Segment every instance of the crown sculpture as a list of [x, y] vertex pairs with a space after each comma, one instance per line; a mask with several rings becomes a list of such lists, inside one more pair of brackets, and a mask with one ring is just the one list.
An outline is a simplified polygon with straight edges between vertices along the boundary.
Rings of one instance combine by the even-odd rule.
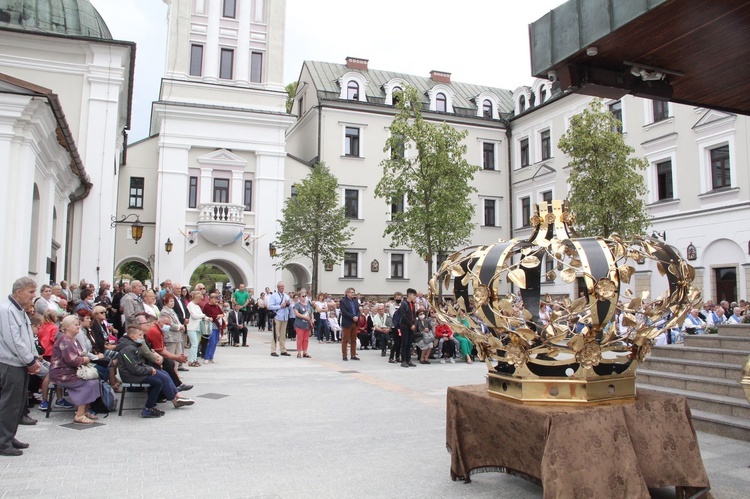
[[[619, 236], [576, 238], [571, 226], [574, 220], [566, 201], [539, 202], [530, 221], [535, 230], [528, 240], [501, 241], [491, 245], [466, 248], [451, 255], [430, 281], [430, 301], [441, 319], [469, 338], [489, 368], [488, 387], [490, 394], [527, 402], [597, 402], [635, 397], [635, 368], [649, 353], [652, 340], [664, 331], [682, 323], [690, 309], [701, 302], [700, 291], [693, 287], [694, 270], [673, 247], [654, 238], [639, 236], [626, 240]], [[628, 288], [621, 292], [621, 284], [629, 284], [635, 269], [629, 262], [643, 263], [646, 259], [655, 260], [659, 273], [667, 279], [668, 292], [650, 302], [648, 289], [635, 296]], [[546, 325], [539, 318], [540, 301], [552, 301], [541, 296], [540, 287], [543, 276], [546, 282], [560, 280], [569, 284], [582, 277], [582, 295], [573, 301], [566, 297], [559, 309], [551, 312]], [[452, 286], [457, 306], [443, 313], [438, 306], [438, 282], [447, 290]], [[523, 306], [514, 313], [514, 294], [500, 294], [500, 285], [507, 281], [519, 287]], [[621, 313], [626, 332], [621, 332], [615, 317]]]

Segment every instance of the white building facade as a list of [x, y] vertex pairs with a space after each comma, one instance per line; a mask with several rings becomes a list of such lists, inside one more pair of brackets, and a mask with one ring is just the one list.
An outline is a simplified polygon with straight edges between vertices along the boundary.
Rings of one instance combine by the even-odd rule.
[[[704, 299], [735, 301], [748, 297], [750, 277], [750, 171], [748, 167], [749, 117], [660, 101], [626, 96], [621, 99], [603, 101], [622, 122], [622, 132], [626, 143], [635, 148], [634, 156], [646, 158], [650, 166], [643, 172], [648, 190], [646, 203], [653, 222], [648, 234], [656, 233], [687, 257], [689, 247], [695, 249], [695, 260], [690, 262], [696, 269], [696, 285], [704, 290]], [[511, 159], [513, 203], [513, 237], [524, 238], [531, 234], [529, 215], [534, 204], [547, 198], [564, 199], [569, 193], [567, 159], [556, 145], [569, 126], [570, 118], [588, 106], [592, 98], [576, 94], [556, 94], [553, 99], [540, 100], [540, 79], [531, 87], [521, 87], [514, 92], [516, 115], [510, 122], [512, 133]], [[666, 290], [666, 283], [653, 263], [635, 264], [637, 271], [632, 283], [635, 290], [650, 289], [654, 297]], [[551, 282], [542, 285], [543, 291], [552, 295], [572, 293], [571, 286]], [[529, 107], [529, 96], [534, 104]]]
[[[127, 223], [117, 227], [116, 267], [128, 261], [139, 261], [150, 267], [155, 283], [169, 279], [185, 284], [199, 265], [209, 263], [225, 271], [233, 285], [244, 283], [251, 288], [273, 287], [283, 274], [274, 268], [268, 249], [275, 236], [278, 218], [284, 201], [285, 131], [294, 120], [285, 112], [286, 94], [282, 82], [285, 11], [285, 0], [206, 1], [172, 0], [169, 4], [169, 30], [165, 76], [162, 80], [160, 98], [152, 106], [150, 137], [130, 146], [119, 189], [117, 212], [119, 218], [136, 215], [145, 226], [143, 239], [137, 244], [131, 239]], [[169, 240], [174, 245], [168, 254], [164, 244]]]
[[[310, 166], [322, 160], [338, 179], [340, 203], [344, 206], [354, 232], [344, 259], [331, 267], [319, 269], [319, 290], [339, 294], [351, 286], [366, 295], [391, 295], [408, 287], [427, 292], [427, 264], [412, 248], [395, 246], [384, 232], [393, 221], [394, 212], [403, 209], [403, 203], [391, 204], [375, 196], [374, 190], [382, 175], [381, 161], [387, 157], [384, 147], [390, 133], [389, 127], [397, 112], [393, 100], [394, 92], [408, 84], [417, 89], [423, 100], [423, 116], [428, 122], [445, 122], [459, 130], [466, 130], [467, 162], [481, 166], [472, 183], [477, 190], [472, 200], [475, 204], [473, 245], [509, 237], [507, 218], [509, 195], [508, 143], [506, 123], [502, 120], [512, 111], [511, 91], [451, 81], [449, 73], [434, 71], [426, 77], [369, 69], [367, 60], [350, 57], [345, 64], [306, 61], [302, 67], [292, 110], [298, 121], [287, 131], [287, 173], [285, 193], [291, 195], [295, 184], [309, 174]], [[287, 286], [299, 287], [306, 284], [294, 276], [287, 275]], [[298, 259], [292, 264], [310, 269], [310, 259]]]
[[15, 278], [30, 275], [40, 284], [67, 278], [72, 281], [108, 279], [114, 272], [114, 233], [110, 228], [110, 217], [114, 210], [124, 132], [129, 126], [132, 82], [135, 47], [133, 43], [113, 40], [103, 20], [87, 0], [67, 3], [61, 7], [64, 16], [50, 18], [51, 2], [42, 0], [31, 5], [18, 3], [5, 5], [0, 25], [0, 170], [5, 181], [0, 189], [0, 197], [5, 215], [0, 222], [0, 231], [12, 237], [0, 250], [0, 284], [7, 291]]

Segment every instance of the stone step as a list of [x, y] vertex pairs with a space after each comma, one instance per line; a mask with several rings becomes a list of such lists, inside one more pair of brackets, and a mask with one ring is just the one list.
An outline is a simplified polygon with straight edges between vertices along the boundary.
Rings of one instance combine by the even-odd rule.
[[726, 437], [746, 441], [750, 441], [750, 421], [744, 418], [740, 418], [691, 409], [694, 428], [699, 431], [715, 434]]
[[694, 375], [656, 371], [645, 369], [637, 369], [637, 381], [642, 384], [654, 385], [684, 390], [688, 390], [725, 396], [741, 399], [745, 397], [744, 392], [738, 380], [732, 380], [724, 378], [717, 378]]
[[685, 346], [681, 344], [676, 345], [658, 346], [652, 347], [650, 358], [651, 356], [692, 360], [711, 361], [730, 364], [744, 365], [750, 353], [750, 349], [746, 351], [715, 348], [706, 348]]
[[686, 359], [678, 359], [663, 357], [659, 357], [652, 354], [643, 363], [638, 366], [638, 369], [643, 368], [647, 370], [703, 376], [709, 377], [730, 379], [739, 382], [741, 375], [742, 364], [732, 364], [709, 361]]
[[722, 324], [717, 327], [719, 335], [726, 336], [741, 337], [750, 338], [750, 324]]
[[747, 400], [713, 394], [652, 385], [644, 385], [638, 382], [637, 389], [649, 390], [676, 395], [684, 396], [688, 401], [691, 411], [696, 410], [727, 416], [742, 418], [750, 422], [750, 404]]
[[746, 337], [726, 336], [718, 334], [703, 334], [701, 335], [685, 335], [684, 340], [685, 346], [707, 348], [715, 348], [735, 350], [746, 351], [750, 350], [750, 337]]

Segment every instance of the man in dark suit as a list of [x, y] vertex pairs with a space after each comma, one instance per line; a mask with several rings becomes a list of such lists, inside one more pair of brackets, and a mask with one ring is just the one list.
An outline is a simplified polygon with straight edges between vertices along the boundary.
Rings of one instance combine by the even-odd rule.
[[347, 361], [347, 346], [349, 346], [351, 354], [350, 359], [356, 361], [360, 360], [356, 354], [356, 345], [359, 315], [359, 308], [358, 303], [354, 296], [355, 289], [350, 287], [346, 289], [344, 297], [340, 300], [339, 305], [341, 313], [342, 339], [342, 360]]
[[410, 361], [412, 343], [416, 327], [415, 322], [415, 304], [417, 296], [416, 290], [409, 288], [407, 292], [406, 300], [403, 300], [399, 309], [399, 329], [401, 336], [401, 367], [416, 367], [416, 365]]
[[239, 347], [239, 339], [241, 333], [242, 335], [242, 346], [247, 348], [247, 338], [248, 330], [244, 323], [245, 323], [245, 317], [242, 311], [239, 303], [234, 303], [234, 310], [229, 312], [227, 320], [228, 330], [230, 334], [230, 341], [234, 347]]

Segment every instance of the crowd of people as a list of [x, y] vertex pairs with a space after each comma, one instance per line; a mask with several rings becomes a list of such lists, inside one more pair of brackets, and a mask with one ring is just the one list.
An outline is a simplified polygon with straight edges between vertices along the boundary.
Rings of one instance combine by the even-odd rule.
[[400, 292], [381, 302], [365, 299], [352, 288], [348, 288], [342, 297], [336, 299], [327, 293], [319, 293], [313, 299], [305, 289], [287, 294], [284, 282], [278, 282], [275, 292], [267, 288], [255, 299], [245, 291], [243, 286], [228, 295], [233, 305], [240, 310], [247, 325], [257, 326], [259, 331], [272, 331], [271, 357], [289, 356], [286, 345], [286, 338], [295, 338], [297, 358], [312, 358], [308, 350], [311, 337], [320, 344], [340, 343], [342, 361], [360, 361], [358, 350], [377, 350], [392, 363], [405, 367], [417, 367], [412, 358], [422, 364], [430, 364], [430, 360], [455, 363], [456, 359], [462, 359], [469, 363], [473, 362], [473, 347], [469, 339], [440, 321], [423, 294], [409, 288], [405, 295]]
[[11, 293], [0, 306], [0, 455], [20, 455], [28, 445], [15, 439], [18, 424], [36, 425], [29, 408], [74, 410], [73, 423], [88, 426], [99, 419], [104, 391], [119, 392], [135, 384], [147, 387], [148, 395], [140, 416], [153, 419], [165, 415], [156, 403], [171, 402], [175, 409], [195, 403], [181, 393], [194, 388], [180, 379], [183, 371], [214, 363], [218, 344], [247, 348], [249, 326], [272, 333], [272, 357], [291, 356], [286, 347], [287, 337], [296, 341], [297, 358], [308, 359], [311, 336], [320, 344], [339, 343], [343, 361], [360, 361], [358, 350], [378, 350], [390, 362], [413, 368], [412, 355], [422, 365], [436, 359], [453, 363], [458, 357], [472, 363], [471, 342], [439, 320], [423, 295], [412, 288], [383, 302], [366, 301], [350, 287], [339, 300], [323, 292], [312, 298], [305, 289], [287, 294], [283, 282], [278, 283], [274, 292], [267, 288], [256, 298], [242, 283], [235, 289], [208, 292], [203, 284], [197, 283], [192, 290], [168, 280], [149, 290], [138, 280], [113, 285], [102, 280], [97, 288], [93, 283], [42, 285], [38, 291], [34, 279], [23, 277], [15, 280]]
[[[40, 410], [53, 408], [75, 410], [73, 423], [87, 425], [97, 421], [104, 383], [116, 393], [124, 389], [123, 383], [147, 385], [148, 395], [140, 415], [145, 418], [157, 418], [166, 414], [156, 406], [160, 402], [171, 402], [175, 409], [195, 403], [181, 393], [193, 388], [181, 379], [183, 371], [215, 363], [217, 346], [247, 347], [249, 326], [271, 333], [271, 357], [289, 356], [286, 339], [296, 341], [297, 358], [309, 360], [311, 339], [319, 344], [340, 344], [342, 361], [359, 361], [361, 350], [377, 350], [386, 361], [406, 368], [435, 361], [455, 363], [459, 359], [472, 364], [476, 351], [468, 337], [441, 320], [423, 294], [411, 288], [382, 301], [366, 300], [351, 287], [338, 299], [325, 292], [309, 297], [306, 289], [287, 293], [283, 282], [277, 283], [275, 291], [267, 288], [257, 296], [243, 284], [211, 293], [200, 282], [191, 289], [168, 280], [149, 290], [138, 280], [113, 285], [101, 280], [98, 289], [91, 283], [42, 285], [36, 297], [36, 282], [24, 276], [14, 282], [11, 294], [0, 305], [0, 455], [20, 455], [28, 445], [15, 439], [18, 424], [36, 424], [28, 408], [38, 402]], [[699, 309], [693, 309], [680, 328], [665, 332], [656, 344], [680, 342], [684, 334], [703, 334], [720, 324], [750, 323], [750, 301], [714, 304], [710, 299]], [[539, 319], [542, 324], [552, 319], [563, 304], [540, 302]], [[520, 294], [509, 313], [522, 317], [523, 305]], [[464, 313], [454, 308], [458, 321], [470, 326]], [[621, 329], [627, 329], [622, 316], [615, 318]], [[54, 401], [47, 399], [54, 392]]]

